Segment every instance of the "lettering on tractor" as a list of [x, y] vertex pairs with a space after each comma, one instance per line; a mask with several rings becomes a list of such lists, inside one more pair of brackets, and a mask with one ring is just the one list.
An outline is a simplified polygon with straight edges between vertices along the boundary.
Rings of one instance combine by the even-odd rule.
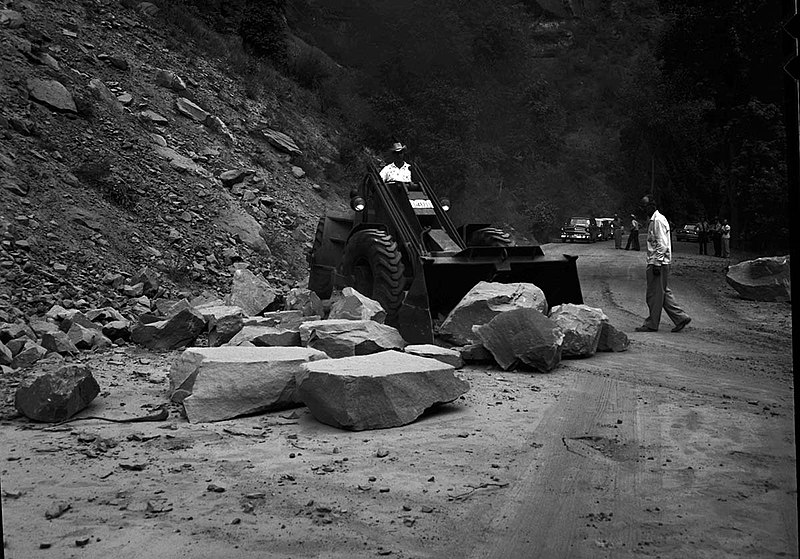
[[351, 192], [351, 213], [329, 213], [320, 220], [309, 260], [310, 268], [309, 287], [322, 299], [329, 298], [333, 290], [350, 286], [381, 303], [387, 314], [386, 323], [396, 327], [408, 343], [432, 343], [433, 337], [432, 317], [448, 314], [470, 289], [481, 281], [508, 283], [520, 282], [533, 283], [543, 290], [550, 305], [583, 302], [575, 256], [547, 257], [538, 245], [517, 246], [505, 231], [486, 224], [468, 224], [457, 228], [448, 215], [449, 201], [437, 197], [419, 166], [414, 165], [414, 176], [419, 183], [384, 182], [374, 164], [370, 164], [360, 186]]

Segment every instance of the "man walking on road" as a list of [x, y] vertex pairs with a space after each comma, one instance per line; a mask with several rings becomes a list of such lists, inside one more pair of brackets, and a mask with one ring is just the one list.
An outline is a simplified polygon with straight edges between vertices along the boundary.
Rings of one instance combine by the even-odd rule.
[[630, 250], [631, 248], [636, 251], [640, 251], [639, 236], [639, 224], [634, 214], [631, 214], [631, 229], [625, 250]]
[[649, 315], [642, 326], [636, 328], [636, 332], [654, 332], [658, 330], [662, 312], [662, 308], [673, 322], [672, 332], [679, 332], [691, 322], [691, 318], [679, 307], [668, 286], [671, 258], [671, 236], [669, 223], [663, 215], [657, 211], [654, 197], [650, 195], [644, 197], [642, 201], [650, 218], [647, 237], [646, 300], [649, 310]]

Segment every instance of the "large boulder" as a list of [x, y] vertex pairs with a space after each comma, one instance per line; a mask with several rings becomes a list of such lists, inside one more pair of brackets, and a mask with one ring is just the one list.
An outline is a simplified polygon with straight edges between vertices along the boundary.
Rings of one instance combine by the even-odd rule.
[[62, 331], [67, 332], [74, 326], [77, 325], [90, 330], [100, 330], [101, 326], [95, 323], [81, 312], [75, 309], [70, 309], [64, 314], [64, 318], [59, 323], [59, 327]]
[[742, 298], [756, 301], [775, 302], [791, 302], [790, 256], [779, 256], [777, 257], [765, 257], [743, 262], [729, 267], [726, 277], [727, 283], [737, 291]]
[[226, 343], [238, 333], [242, 329], [246, 314], [242, 307], [226, 305], [204, 305], [195, 308], [204, 318], [208, 325], [208, 342], [209, 346], [214, 347], [220, 346]]
[[27, 81], [27, 87], [31, 98], [40, 103], [56, 111], [76, 113], [77, 109], [74, 100], [72, 96], [63, 84], [55, 80], [44, 80], [30, 77]]
[[625, 351], [629, 348], [630, 340], [625, 332], [619, 330], [607, 321], [603, 322], [597, 349], [598, 352], [620, 352]]
[[299, 310], [303, 316], [323, 316], [324, 311], [322, 302], [315, 292], [308, 289], [294, 288], [289, 290], [285, 298], [285, 306], [286, 310]]
[[33, 365], [47, 354], [47, 350], [37, 343], [32, 340], [26, 338], [17, 352], [13, 348], [13, 342], [23, 339], [19, 338], [8, 343], [7, 347], [12, 350], [14, 357], [11, 364], [12, 368], [17, 368], [30, 367]]
[[99, 385], [93, 376], [89, 367], [84, 365], [66, 365], [54, 371], [49, 371], [23, 380], [15, 393], [15, 406], [18, 411], [27, 417], [36, 421], [49, 422], [58, 422], [67, 419], [87, 407], [99, 393]]
[[49, 352], [54, 352], [63, 355], [74, 355], [79, 353], [79, 350], [69, 337], [68, 334], [61, 331], [56, 328], [55, 330], [42, 334], [41, 345]]
[[16, 323], [4, 323], [0, 324], [0, 342], [7, 343], [14, 339], [26, 338], [36, 341], [36, 334], [27, 324], [20, 322]]
[[303, 345], [324, 351], [328, 356], [335, 358], [369, 354], [393, 349], [402, 350], [406, 344], [399, 332], [392, 327], [368, 320], [328, 320], [303, 322], [300, 327], [300, 334]]
[[107, 347], [111, 346], [111, 341], [107, 337], [103, 335], [99, 327], [92, 328], [86, 327], [75, 321], [66, 333], [69, 340], [74, 344], [76, 348], [86, 350]]
[[311, 413], [318, 421], [335, 427], [352, 430], [380, 429], [400, 426], [413, 422], [428, 408], [454, 400], [469, 390], [469, 384], [455, 376], [453, 367], [440, 361], [393, 351], [387, 351], [370, 355], [320, 361], [305, 364], [297, 377], [299, 399], [308, 406]]
[[324, 353], [310, 348], [240, 347], [221, 347], [217, 348], [192, 348], [185, 350], [171, 368], [170, 379], [173, 401], [182, 402], [186, 411], [188, 420], [193, 423], [225, 420], [242, 415], [274, 410], [297, 405], [295, 378], [302, 364], [328, 358]]
[[271, 304], [275, 301], [277, 293], [263, 277], [259, 275], [258, 276], [246, 269], [237, 269], [234, 273], [232, 286], [228, 301], [229, 305], [241, 307], [247, 315], [259, 315]]
[[593, 355], [597, 350], [603, 323], [607, 322], [608, 318], [601, 309], [582, 304], [563, 304], [555, 307], [551, 310], [550, 317], [561, 329], [564, 334], [562, 345], [562, 357], [587, 357]]
[[201, 334], [205, 327], [206, 323], [202, 315], [194, 309], [187, 308], [168, 319], [145, 324], [140, 322], [131, 330], [131, 341], [150, 349], [169, 350], [189, 345]]
[[526, 366], [540, 372], [549, 372], [559, 364], [561, 359], [561, 345], [565, 336], [556, 323], [537, 310], [530, 308], [520, 308], [499, 314], [487, 324], [477, 328], [476, 332], [484, 347], [490, 351], [498, 365], [506, 371], [521, 365]]
[[345, 287], [342, 291], [342, 296], [332, 304], [328, 319], [335, 319], [362, 320], [371, 320], [379, 323], [383, 323], [386, 317], [386, 313], [380, 303], [362, 294], [351, 287]]
[[543, 313], [547, 312], [548, 306], [545, 296], [542, 290], [533, 284], [527, 283], [512, 283], [478, 282], [462, 299], [459, 303], [449, 314], [439, 329], [438, 334], [444, 340], [458, 346], [473, 344], [479, 341], [478, 336], [473, 332], [474, 327], [486, 324], [498, 314], [519, 308], [531, 308]]

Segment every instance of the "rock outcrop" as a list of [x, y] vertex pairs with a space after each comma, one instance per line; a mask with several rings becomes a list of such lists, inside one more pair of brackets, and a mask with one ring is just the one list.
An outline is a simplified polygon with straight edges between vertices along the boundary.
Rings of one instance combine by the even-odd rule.
[[357, 431], [395, 427], [413, 422], [427, 409], [436, 405], [453, 401], [469, 390], [469, 384], [455, 376], [453, 367], [440, 361], [393, 351], [388, 351], [371, 355], [321, 361], [305, 364], [298, 376], [298, 396], [318, 421], [339, 428]]

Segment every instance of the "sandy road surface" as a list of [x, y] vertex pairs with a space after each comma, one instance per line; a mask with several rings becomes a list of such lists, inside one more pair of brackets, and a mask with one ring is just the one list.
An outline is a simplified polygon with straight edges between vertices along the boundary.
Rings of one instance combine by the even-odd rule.
[[[643, 254], [613, 250], [609, 243], [590, 245], [547, 245], [545, 250], [580, 254], [579, 270], [587, 303], [603, 308], [614, 324], [631, 334], [630, 351], [565, 362], [549, 375], [501, 371], [487, 366], [460, 371], [473, 387], [466, 397], [400, 429], [349, 433], [318, 424], [303, 408], [209, 425], [190, 425], [176, 413], [165, 423], [115, 424], [91, 420], [53, 429], [14, 416], [7, 403], [14, 386], [0, 383], [5, 402], [0, 430], [0, 464], [7, 557], [160, 558], [402, 557], [548, 558], [555, 557], [796, 557], [798, 551], [790, 306], [742, 301], [724, 283], [724, 261], [692, 254], [696, 246], [677, 242], [672, 289], [694, 319], [685, 332], [634, 333], [644, 314]], [[87, 413], [117, 417], [139, 415], [165, 402], [168, 368], [177, 353], [153, 354], [132, 347], [88, 357], [103, 391]], [[59, 506], [69, 508], [54, 519], [45, 518]]]

